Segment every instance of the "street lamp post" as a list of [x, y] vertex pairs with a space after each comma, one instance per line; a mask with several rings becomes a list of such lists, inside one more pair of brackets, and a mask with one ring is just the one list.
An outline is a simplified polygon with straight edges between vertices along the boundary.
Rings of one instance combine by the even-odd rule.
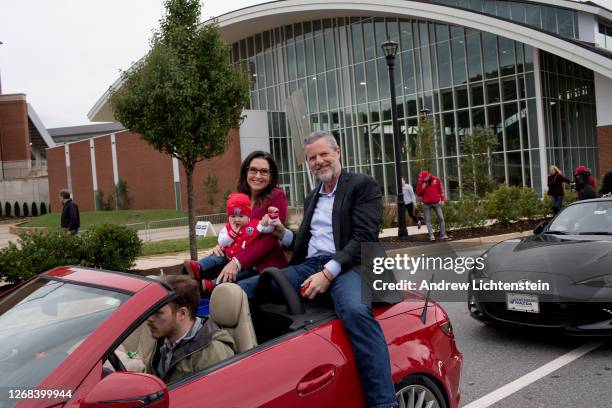
[[397, 199], [398, 237], [408, 237], [408, 232], [406, 226], [405, 207], [401, 179], [400, 161], [401, 163], [400, 150], [399, 131], [395, 89], [394, 67], [396, 54], [398, 49], [398, 43], [387, 39], [381, 46], [385, 55], [388, 69], [391, 103], [392, 125], [394, 145], [395, 173], [396, 177]]

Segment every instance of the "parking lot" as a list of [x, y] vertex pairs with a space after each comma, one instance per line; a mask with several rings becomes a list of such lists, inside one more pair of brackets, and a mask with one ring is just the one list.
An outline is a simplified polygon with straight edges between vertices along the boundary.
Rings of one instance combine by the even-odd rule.
[[[597, 338], [571, 337], [548, 331], [486, 326], [470, 317], [465, 303], [446, 302], [442, 304], [450, 316], [455, 332], [458, 346], [464, 356], [461, 385], [462, 406], [471, 408], [496, 407], [602, 407], [611, 406], [612, 394], [612, 340]], [[477, 257], [491, 245], [486, 245], [458, 251], [456, 255]]]

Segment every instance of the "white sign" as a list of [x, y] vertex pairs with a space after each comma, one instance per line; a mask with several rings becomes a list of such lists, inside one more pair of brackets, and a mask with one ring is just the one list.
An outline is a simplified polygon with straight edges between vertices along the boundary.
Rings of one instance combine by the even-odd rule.
[[211, 223], [208, 221], [198, 221], [196, 224], [195, 228], [195, 232], [197, 237], [215, 236], [217, 235], [215, 230]]

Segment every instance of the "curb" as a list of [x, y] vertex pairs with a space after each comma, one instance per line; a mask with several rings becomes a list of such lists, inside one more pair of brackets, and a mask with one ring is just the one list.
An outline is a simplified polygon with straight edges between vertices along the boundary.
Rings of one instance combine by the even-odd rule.
[[451, 251], [489, 244], [495, 244], [509, 239], [518, 238], [531, 235], [533, 231], [529, 230], [504, 234], [464, 239], [455, 241], [438, 242], [430, 244], [426, 244], [413, 247], [395, 249], [387, 251], [387, 255], [392, 256], [398, 254], [429, 254], [439, 252], [445, 250]]

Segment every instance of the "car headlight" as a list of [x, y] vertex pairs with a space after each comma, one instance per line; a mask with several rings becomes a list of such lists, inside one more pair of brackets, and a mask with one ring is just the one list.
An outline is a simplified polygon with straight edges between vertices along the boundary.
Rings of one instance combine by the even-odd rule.
[[612, 274], [608, 274], [610, 275], [604, 275], [597, 277], [591, 278], [581, 281], [576, 284], [578, 284], [596, 287], [612, 287]]

